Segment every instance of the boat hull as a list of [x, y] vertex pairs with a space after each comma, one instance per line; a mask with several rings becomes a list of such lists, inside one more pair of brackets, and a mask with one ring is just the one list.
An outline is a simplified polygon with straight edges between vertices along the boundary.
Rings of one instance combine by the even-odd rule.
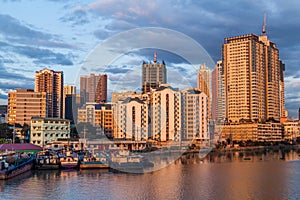
[[109, 164], [108, 163], [98, 162], [84, 162], [80, 163], [80, 169], [105, 169], [109, 168]]
[[33, 158], [29, 160], [22, 164], [21, 165], [9, 170], [1, 170], [0, 173], [0, 180], [4, 180], [12, 178], [17, 176], [21, 174], [31, 170], [33, 168], [33, 164], [34, 160]]

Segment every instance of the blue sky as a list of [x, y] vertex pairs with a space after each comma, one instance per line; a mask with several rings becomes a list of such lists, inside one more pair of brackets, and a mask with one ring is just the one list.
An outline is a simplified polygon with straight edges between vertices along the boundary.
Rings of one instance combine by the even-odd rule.
[[[269, 39], [276, 43], [280, 51], [280, 56], [286, 65], [285, 77], [286, 97], [286, 106], [289, 111], [290, 115], [297, 117], [297, 110], [300, 105], [300, 71], [298, 67], [300, 63], [300, 14], [299, 10], [300, 2], [296, 0], [282, 1], [284, 0], [262, 1], [230, 0], [226, 1], [192, 0], [187, 1], [175, 0], [155, 0], [149, 1], [141, 0], [137, 1], [129, 0], [96, 0], [92, 1], [62, 0], [37, 1], [33, 0], [0, 0], [0, 104], [7, 104], [7, 92], [18, 87], [33, 88], [34, 72], [46, 67], [56, 70], [64, 71], [66, 84], [75, 84], [86, 60], [94, 49], [105, 40], [119, 33], [136, 28], [151, 27], [161, 27], [180, 32], [186, 35], [202, 45], [214, 62], [221, 59], [221, 47], [225, 37], [228, 37], [250, 33], [260, 34], [263, 20], [263, 12], [267, 11], [267, 32]], [[148, 61], [152, 59], [152, 49], [129, 52], [112, 63], [108, 71], [110, 81], [112, 82], [141, 66], [142, 60]], [[158, 58], [166, 61], [169, 70], [176, 70], [181, 74], [189, 76], [196, 69], [189, 70], [184, 59], [164, 51], [159, 51]], [[133, 78], [137, 75], [132, 73], [129, 77]]]

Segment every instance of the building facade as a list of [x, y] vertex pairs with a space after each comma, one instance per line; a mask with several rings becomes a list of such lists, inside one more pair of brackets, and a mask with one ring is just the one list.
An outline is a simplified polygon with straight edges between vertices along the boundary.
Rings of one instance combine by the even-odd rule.
[[130, 91], [126, 91], [124, 92], [112, 92], [111, 95], [111, 102], [113, 103], [117, 103], [119, 101], [123, 101], [129, 97], [130, 97], [135, 94], [137, 93]]
[[287, 141], [296, 141], [300, 136], [300, 126], [299, 121], [287, 121], [283, 123], [284, 131], [284, 139]]
[[199, 69], [197, 75], [197, 88], [201, 90], [200, 91], [205, 93], [207, 95], [208, 99], [208, 115], [210, 119], [211, 117], [211, 83], [210, 69], [204, 64], [202, 64]]
[[[76, 86], [72, 85], [64, 85], [63, 88], [63, 118], [68, 119], [70, 118], [70, 106], [72, 110], [72, 107], [74, 106], [66, 105], [67, 104], [74, 103], [73, 101], [74, 100], [70, 101], [70, 97], [76, 98], [75, 97], [76, 97]], [[75, 104], [76, 103], [76, 99], [75, 100]], [[68, 95], [68, 100], [67, 98]], [[68, 112], [67, 114], [65, 113]], [[69, 118], [67, 118], [68, 116]]]
[[182, 117], [182, 138], [185, 139], [190, 140], [194, 139], [203, 140], [209, 140], [209, 129], [208, 122], [209, 122], [207, 114], [208, 106], [208, 99], [207, 95], [203, 92], [196, 88], [188, 88], [190, 89], [185, 89], [181, 92], [182, 111], [181, 115]]
[[30, 125], [31, 119], [31, 118], [35, 116], [40, 117], [46, 117], [47, 115], [47, 93], [45, 92], [35, 92], [34, 90], [30, 89], [17, 89], [14, 91], [9, 92], [8, 97], [8, 123], [13, 124], [18, 123], [22, 125], [25, 123]]
[[162, 63], [158, 63], [157, 60], [157, 55], [158, 54], [154, 53], [154, 59], [152, 64], [151, 62], [149, 63], [143, 62], [142, 67], [142, 92], [145, 93], [150, 92], [152, 88], [153, 89], [157, 89], [158, 88], [160, 84], [164, 84], [167, 83], [167, 73], [165, 63], [163, 60]]
[[101, 135], [111, 137], [113, 136], [114, 121], [113, 117], [112, 108], [112, 104], [101, 104], [93, 103], [89, 102], [91, 103], [86, 103], [82, 108], [78, 109], [78, 118], [77, 122], [80, 123], [89, 123], [95, 127], [97, 128], [96, 133], [97, 135]]
[[147, 140], [149, 136], [149, 113], [148, 103], [136, 97], [134, 98], [129, 97], [123, 101], [120, 101], [114, 105], [114, 116], [115, 120], [114, 137], [117, 138], [123, 138], [129, 140], [141, 141], [142, 140]]
[[0, 123], [6, 123], [7, 121], [7, 116], [8, 106], [6, 105], [0, 105]]
[[59, 71], [50, 70], [45, 68], [45, 69], [38, 71], [35, 72], [35, 92], [46, 92], [47, 94], [47, 116], [51, 118], [63, 118], [63, 72]]
[[226, 100], [226, 117], [229, 122], [237, 122], [241, 120], [256, 121], [265, 121], [269, 119], [279, 120], [282, 115], [280, 111], [284, 106], [282, 105], [284, 97], [280, 91], [280, 74], [281, 70], [279, 56], [279, 52], [275, 44], [268, 40], [267, 35], [257, 36], [253, 34], [247, 34], [249, 35], [238, 36], [229, 38], [225, 38], [225, 42], [223, 46], [223, 60]]
[[177, 90], [166, 84], [163, 84], [151, 94], [150, 114], [151, 118], [151, 131], [153, 139], [160, 141], [170, 141], [168, 140], [179, 141], [181, 138], [181, 93]]
[[64, 140], [70, 139], [70, 122], [69, 120], [54, 118], [49, 118], [33, 117], [31, 120], [31, 128], [30, 139], [30, 143], [43, 147], [50, 143], [61, 139]]
[[250, 141], [248, 140], [255, 142], [279, 142], [283, 140], [283, 135], [282, 124], [278, 123], [268, 122], [266, 123], [244, 123], [236, 124], [224, 125], [222, 128], [222, 137], [225, 138], [229, 138], [233, 141]]
[[80, 79], [80, 95], [82, 99], [81, 105], [85, 104], [83, 103], [90, 102], [103, 103], [107, 102], [107, 75], [105, 74], [101, 74], [97, 75], [93, 74], [90, 74], [90, 76], [81, 76]]

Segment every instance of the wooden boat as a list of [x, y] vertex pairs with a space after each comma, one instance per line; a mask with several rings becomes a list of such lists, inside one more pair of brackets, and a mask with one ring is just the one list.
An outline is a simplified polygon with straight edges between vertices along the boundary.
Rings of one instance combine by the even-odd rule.
[[12, 156], [2, 157], [2, 159], [0, 161], [0, 180], [3, 180], [12, 178], [30, 170], [31, 170], [34, 164], [35, 155], [26, 155], [28, 154], [20, 155], [16, 154]]
[[68, 156], [60, 158], [60, 165], [62, 169], [74, 169], [78, 168], [78, 158], [74, 158], [71, 156]]
[[106, 158], [96, 158], [94, 157], [90, 158], [84, 157], [82, 161], [80, 163], [80, 169], [102, 169], [109, 168], [109, 164]]

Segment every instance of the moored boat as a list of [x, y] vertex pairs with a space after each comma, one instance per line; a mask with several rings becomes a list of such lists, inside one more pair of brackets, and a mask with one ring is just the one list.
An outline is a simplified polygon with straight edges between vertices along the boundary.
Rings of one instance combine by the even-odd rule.
[[3, 180], [12, 178], [30, 170], [31, 170], [34, 164], [34, 162], [35, 156], [31, 154], [27, 155], [28, 154], [19, 154], [21, 155], [16, 154], [12, 156], [10, 156], [2, 157], [0, 160], [0, 179]]
[[74, 169], [78, 168], [78, 158], [75, 158], [71, 156], [68, 156], [60, 158], [60, 165], [62, 169]]
[[59, 169], [60, 167], [60, 163], [59, 159], [57, 155], [52, 155], [46, 152], [47, 153], [41, 153], [37, 154], [35, 161], [35, 169], [42, 170], [42, 169], [44, 170]]
[[100, 158], [92, 157], [90, 158], [84, 157], [82, 161], [80, 163], [80, 169], [102, 169], [109, 168], [109, 164], [106, 158]]

